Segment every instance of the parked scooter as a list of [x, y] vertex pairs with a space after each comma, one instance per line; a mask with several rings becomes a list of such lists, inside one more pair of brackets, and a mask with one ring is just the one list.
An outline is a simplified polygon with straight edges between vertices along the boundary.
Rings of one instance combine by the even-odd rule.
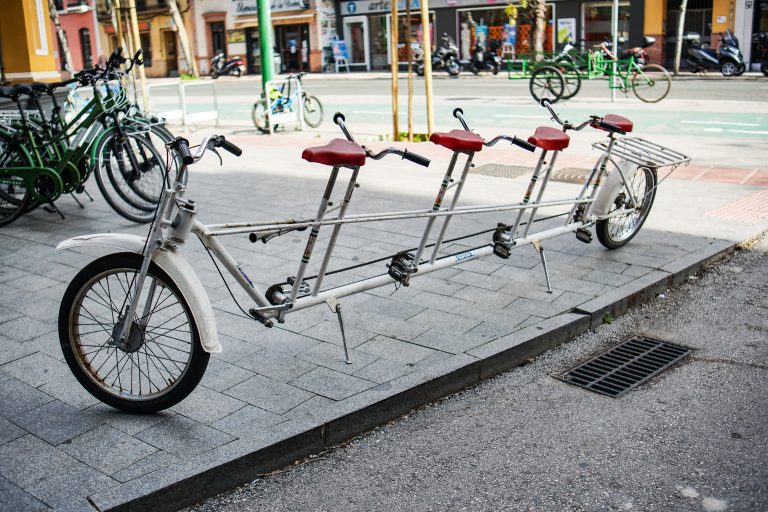
[[757, 50], [759, 58], [760, 64], [760, 69], [762, 73], [766, 76], [768, 76], [768, 32], [760, 32], [753, 34], [752, 39], [757, 46]]
[[[462, 68], [458, 58], [458, 48], [452, 37], [445, 32], [441, 39], [441, 44], [437, 51], [432, 54], [432, 70], [444, 69], [452, 76], [457, 76], [460, 72]], [[419, 76], [424, 76], [424, 57], [422, 49], [420, 48], [414, 50], [414, 62], [416, 65], [416, 71]]]
[[719, 69], [723, 76], [740, 76], [747, 69], [737, 39], [729, 29], [721, 34], [722, 43], [719, 51], [702, 44], [700, 34], [693, 32], [686, 32], [683, 38], [687, 69], [692, 72], [703, 72], [709, 69]]
[[472, 53], [472, 58], [470, 62], [470, 70], [476, 75], [481, 71], [490, 70], [495, 76], [499, 72], [501, 65], [501, 58], [497, 50], [501, 47], [500, 41], [494, 39], [489, 41], [487, 50], [477, 41]]
[[223, 52], [218, 52], [211, 60], [211, 66], [210, 76], [215, 79], [222, 75], [232, 75], [239, 78], [245, 71], [245, 65], [243, 59], [238, 56], [234, 56], [231, 60], [226, 60]]

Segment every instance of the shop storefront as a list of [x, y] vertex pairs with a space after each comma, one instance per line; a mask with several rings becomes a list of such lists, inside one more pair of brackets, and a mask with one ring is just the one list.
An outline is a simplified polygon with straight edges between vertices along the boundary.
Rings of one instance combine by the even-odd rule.
[[[323, 0], [271, 0], [272, 24], [274, 47], [274, 53], [281, 73], [304, 71], [321, 71], [323, 66], [320, 26], [325, 25], [324, 20], [328, 8], [316, 9], [315, 4], [324, 4]], [[258, 16], [256, 0], [232, 0], [232, 13], [236, 32], [241, 31], [247, 63], [247, 73], [260, 73], [260, 50], [258, 30]]]

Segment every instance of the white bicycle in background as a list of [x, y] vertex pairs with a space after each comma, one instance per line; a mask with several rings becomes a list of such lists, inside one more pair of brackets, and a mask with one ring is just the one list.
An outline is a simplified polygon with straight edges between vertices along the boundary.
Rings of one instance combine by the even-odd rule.
[[[183, 247], [192, 234], [200, 239], [219, 269], [219, 262], [253, 301], [246, 314], [267, 328], [287, 320], [285, 316], [325, 302], [337, 316], [346, 359], [349, 363], [340, 299], [357, 293], [390, 284], [407, 286], [412, 278], [475, 259], [493, 255], [508, 259], [513, 248], [530, 244], [539, 252], [549, 290], [549, 278], [542, 240], [574, 232], [580, 241], [591, 242], [594, 228], [601, 243], [611, 249], [623, 246], [637, 234], [650, 211], [658, 183], [657, 168], [676, 167], [689, 161], [685, 155], [641, 139], [620, 136], [632, 130], [632, 122], [619, 116], [591, 117], [577, 126], [560, 119], [546, 100], [544, 104], [562, 128], [539, 127], [527, 141], [506, 134], [487, 141], [469, 130], [460, 108], [453, 112], [464, 129], [432, 134], [430, 140], [453, 152], [433, 205], [428, 209], [368, 214], [347, 214], [362, 165], [392, 154], [426, 167], [431, 161], [407, 150], [389, 148], [377, 153], [355, 142], [339, 113], [333, 118], [346, 137], [303, 152], [303, 159], [329, 166], [329, 177], [315, 218], [205, 225], [198, 221], [194, 201], [185, 197], [187, 168], [201, 159], [206, 151], [221, 148], [239, 157], [242, 151], [222, 136], [207, 136], [192, 155], [187, 140], [178, 138], [168, 146], [179, 169], [164, 191], [147, 237], [121, 234], [97, 234], [76, 237], [62, 242], [57, 249], [92, 248], [107, 254], [86, 265], [71, 282], [63, 297], [59, 317], [60, 342], [68, 365], [81, 384], [100, 401], [128, 412], [147, 413], [171, 407], [192, 392], [205, 372], [210, 353], [221, 352], [214, 314], [204, 287], [183, 255]], [[476, 153], [503, 140], [529, 151], [542, 150], [522, 202], [460, 206], [459, 199]], [[426, 222], [419, 245], [378, 260], [332, 271], [329, 266], [343, 225], [418, 218]], [[218, 239], [224, 236], [247, 235], [253, 243], [308, 229], [307, 242], [294, 276], [262, 290]], [[543, 196], [559, 153], [569, 145], [568, 130], [580, 130], [588, 126], [607, 131], [607, 140], [593, 145], [602, 151], [579, 196], [545, 201]], [[505, 211], [511, 218], [483, 232], [449, 239], [445, 237], [453, 216]], [[382, 274], [338, 286], [322, 287], [325, 277], [372, 263], [382, 264]], [[321, 227], [332, 230], [316, 275], [307, 274]], [[485, 234], [486, 240], [476, 247], [451, 254], [440, 250], [445, 243]], [[343, 172], [348, 179], [341, 200], [331, 203], [336, 181]], [[538, 222], [563, 216], [563, 224], [537, 231], [530, 229]], [[536, 217], [540, 208], [560, 206], [567, 211], [550, 217]], [[463, 161], [458, 179], [453, 176], [460, 157]]]

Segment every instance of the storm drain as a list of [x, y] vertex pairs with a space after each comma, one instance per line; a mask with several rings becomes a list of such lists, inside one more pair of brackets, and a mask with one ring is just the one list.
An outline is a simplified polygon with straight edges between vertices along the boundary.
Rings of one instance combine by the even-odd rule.
[[557, 377], [564, 382], [585, 388], [594, 392], [613, 397], [619, 397], [634, 388], [680, 361], [690, 353], [692, 349], [643, 336], [634, 336], [603, 353], [577, 366]]
[[491, 163], [489, 164], [484, 164], [471, 169], [470, 173], [495, 177], [510, 178], [516, 178], [525, 174], [531, 174], [534, 169], [530, 167], [509, 165], [503, 164]]

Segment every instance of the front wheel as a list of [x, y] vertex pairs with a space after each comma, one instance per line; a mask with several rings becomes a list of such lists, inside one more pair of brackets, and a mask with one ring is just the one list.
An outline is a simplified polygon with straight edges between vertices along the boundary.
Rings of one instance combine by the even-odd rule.
[[265, 98], [254, 103], [252, 110], [252, 120], [256, 128], [263, 133], [269, 133], [269, 119], [267, 113], [267, 103]]
[[321, 103], [315, 96], [304, 95], [303, 100], [303, 119], [306, 124], [313, 128], [319, 127], [322, 122], [323, 116], [323, 108]]
[[200, 344], [198, 327], [184, 295], [166, 273], [155, 264], [151, 263], [139, 299], [139, 307], [131, 322], [132, 326], [126, 340], [118, 340], [131, 286], [141, 267], [142, 257], [136, 254], [120, 253], [106, 256], [92, 262], [76, 275], [68, 287], [62, 300], [58, 321], [60, 342], [65, 360], [76, 378], [87, 391], [107, 405], [132, 413], [150, 413], [168, 408], [178, 403], [192, 392], [204, 374], [210, 356]]
[[768, 62], [763, 62], [760, 67], [760, 69], [764, 76], [768, 76]]
[[448, 63], [446, 67], [447, 71], [450, 76], [458, 76], [461, 70], [461, 66], [459, 62], [454, 59], [451, 59]]
[[727, 77], [734, 76], [738, 70], [737, 65], [731, 61], [727, 61], [722, 63], [720, 68], [722, 75]]
[[531, 76], [529, 84], [529, 89], [534, 99], [540, 103], [542, 99], [547, 99], [553, 103], [557, 102], [563, 96], [565, 89], [565, 82], [563, 74], [557, 68], [550, 66], [542, 66], [534, 72]]
[[[657, 175], [655, 170], [647, 167], [637, 167], [632, 175], [625, 176], [629, 191], [626, 185], [622, 186], [607, 214], [609, 218], [596, 222], [596, 232], [598, 239], [602, 245], [609, 249], [614, 249], [624, 246], [639, 232], [649, 213], [654, 201], [657, 181]], [[634, 205], [631, 197], [630, 192], [634, 198]], [[612, 172], [619, 172], [618, 168]]]
[[737, 66], [737, 69], [734, 75], [737, 76], [741, 76], [746, 70], [746, 65], [742, 63]]
[[631, 83], [632, 89], [636, 97], [642, 101], [650, 103], [654, 103], [660, 101], [666, 97], [671, 87], [671, 78], [666, 69], [661, 66], [654, 64], [650, 64], [641, 69], [635, 71], [631, 78]]

